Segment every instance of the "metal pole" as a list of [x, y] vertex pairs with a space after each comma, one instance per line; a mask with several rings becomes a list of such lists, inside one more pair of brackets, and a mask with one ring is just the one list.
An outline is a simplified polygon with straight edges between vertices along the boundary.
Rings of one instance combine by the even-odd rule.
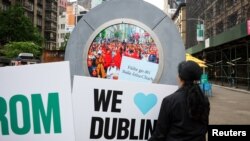
[[[200, 25], [200, 22], [204, 23], [203, 24], [203, 29], [204, 27], [203, 32], [203, 39], [204, 37], [203, 41], [205, 41], [205, 21], [203, 19], [197, 18], [188, 18], [190, 19], [186, 19], [192, 21], [193, 20], [194, 21], [198, 21]], [[205, 74], [205, 67], [203, 67], [203, 74]], [[203, 50], [203, 56], [205, 56], [205, 50]], [[205, 58], [203, 58], [203, 61], [205, 61]], [[196, 34], [197, 34], [197, 33], [196, 32]], [[199, 44], [199, 41], [198, 42]]]
[[[237, 62], [235, 62], [234, 72], [235, 70], [234, 74], [235, 72], [234, 81], [234, 85], [236, 86], [233, 86], [237, 88]], [[235, 48], [235, 58], [237, 58], [237, 45]]]
[[[215, 78], [215, 82], [217, 85], [217, 76], [218, 78], [217, 69], [217, 64], [216, 64], [214, 64]], [[215, 56], [214, 57], [215, 63], [217, 62], [217, 50], [215, 50]]]
[[246, 59], [247, 63], [247, 67], [246, 65], [247, 69], [247, 80], [248, 86], [248, 90], [250, 90], [249, 77], [249, 53], [248, 44], [248, 40], [246, 44], [247, 52], [247, 59], [246, 57], [247, 61]]
[[75, 27], [77, 23], [77, 19], [78, 9], [78, 0], [76, 0], [75, 15]]
[[[230, 64], [231, 65], [227, 68], [229, 68], [229, 73], [230, 71], [229, 76], [229, 83], [230, 81], [229, 85], [232, 86], [233, 86], [233, 79], [235, 78], [232, 78], [231, 74], [233, 70], [233, 66]], [[229, 59], [231, 63], [232, 59], [232, 47], [229, 48], [230, 52], [229, 50], [230, 54]], [[235, 57], [234, 56], [234, 58], [235, 58]], [[234, 69], [234, 71], [235, 71], [235, 70]]]
[[[224, 82], [223, 78], [224, 79], [222, 75], [222, 73], [223, 69], [222, 71], [223, 67], [222, 69], [223, 65], [222, 67], [223, 60], [220, 64], [221, 68], [221, 84], [223, 87], [223, 80]], [[221, 55], [221, 59], [219, 60], [222, 60], [222, 48], [220, 51]]]

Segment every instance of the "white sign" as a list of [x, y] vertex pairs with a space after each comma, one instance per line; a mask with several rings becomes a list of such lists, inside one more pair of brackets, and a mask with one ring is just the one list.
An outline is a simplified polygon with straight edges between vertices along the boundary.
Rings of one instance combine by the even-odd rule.
[[147, 60], [141, 60], [128, 57], [124, 56], [122, 58], [121, 66], [119, 74], [119, 80], [125, 80], [141, 82], [153, 82], [154, 78], [155, 80], [156, 72], [157, 74], [159, 64], [154, 63], [146, 61]]
[[115, 141], [120, 140], [134, 140], [145, 141], [151, 136], [152, 132], [156, 125], [161, 103], [163, 98], [171, 94], [177, 90], [177, 86], [143, 83], [124, 81], [93, 78], [80, 76], [75, 76], [74, 78], [73, 95], [73, 103], [76, 141], [86, 141], [90, 140], [99, 141], [111, 140]]
[[69, 62], [62, 62], [58, 63], [54, 63], [31, 65], [7, 67], [0, 68], [0, 141], [27, 141], [31, 140], [36, 141], [74, 141], [75, 139], [74, 135], [72, 105], [71, 98]]
[[205, 48], [209, 48], [210, 46], [210, 38], [207, 38], [205, 41]]
[[197, 24], [197, 30], [196, 28], [197, 32], [196, 35], [197, 33], [197, 41], [204, 41], [204, 24]]

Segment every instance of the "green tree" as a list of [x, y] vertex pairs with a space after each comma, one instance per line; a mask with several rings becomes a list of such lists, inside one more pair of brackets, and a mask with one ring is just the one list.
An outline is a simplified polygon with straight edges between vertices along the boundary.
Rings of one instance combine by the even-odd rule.
[[106, 30], [105, 29], [101, 31], [101, 35], [102, 39], [106, 38]]
[[40, 57], [42, 53], [42, 48], [38, 45], [32, 42], [12, 42], [10, 43], [6, 43], [8, 44], [4, 45], [3, 49], [1, 50], [1, 54], [2, 53], [8, 58], [13, 58], [17, 57], [19, 53], [33, 53], [34, 57], [36, 58], [40, 58]]
[[67, 45], [68, 40], [70, 36], [70, 33], [66, 33], [66, 35], [64, 37], [64, 41], [60, 47], [60, 50], [65, 50]]
[[121, 37], [122, 34], [121, 31], [116, 31], [114, 34], [114, 35], [117, 39]]
[[0, 27], [0, 45], [3, 45], [10, 42], [29, 41], [31, 41], [41, 46], [42, 45], [43, 39], [41, 35], [38, 31], [33, 25], [31, 21], [24, 15], [24, 12], [23, 7], [22, 7], [18, 5], [14, 5], [7, 10], [5, 11], [0, 11], [0, 20], [1, 18]]

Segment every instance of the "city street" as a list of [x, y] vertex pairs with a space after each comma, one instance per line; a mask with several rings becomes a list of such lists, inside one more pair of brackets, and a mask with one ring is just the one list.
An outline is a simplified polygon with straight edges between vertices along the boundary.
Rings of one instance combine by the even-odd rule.
[[213, 85], [213, 97], [209, 97], [210, 103], [210, 124], [224, 124], [228, 125], [241, 124], [245, 124], [250, 125], [250, 92], [245, 91], [241, 90], [237, 91], [223, 87], [215, 85], [214, 87]]
[[[152, 140], [204, 140], [206, 135], [206, 140], [226, 140], [232, 138], [241, 141], [250, 141], [250, 0], [90, 0], [0, 0], [0, 141], [25, 141], [29, 140], [70, 141], [94, 140], [99, 141], [118, 140], [137, 141]], [[184, 89], [188, 88], [188, 96], [184, 104], [178, 104], [184, 98], [174, 96], [162, 101], [164, 97], [174, 92], [177, 88], [177, 75]], [[210, 111], [208, 118], [208, 101], [204, 94], [209, 95]], [[169, 118], [176, 120], [169, 123]], [[185, 116], [188, 110], [190, 116]], [[195, 120], [200, 122], [191, 121], [190, 117]], [[163, 111], [163, 114], [159, 114], [159, 110]], [[200, 88], [205, 93], [201, 93]], [[185, 92], [180, 92], [185, 96]], [[197, 91], [190, 94], [193, 90]], [[171, 127], [168, 131], [164, 130]]]

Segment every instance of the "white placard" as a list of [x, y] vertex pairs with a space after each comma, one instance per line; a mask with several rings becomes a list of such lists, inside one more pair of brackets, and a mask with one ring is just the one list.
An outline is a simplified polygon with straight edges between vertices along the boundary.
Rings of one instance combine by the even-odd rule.
[[156, 124], [162, 99], [166, 96], [171, 94], [177, 90], [177, 86], [154, 84], [134, 82], [117, 80], [118, 81], [111, 80], [94, 78], [79, 76], [75, 76], [74, 78], [73, 95], [72, 93], [73, 98], [74, 120], [76, 141], [86, 141], [90, 140], [99, 141], [111, 140], [115, 141], [120, 140], [137, 140], [146, 141], [151, 135], [151, 133]]
[[69, 68], [69, 62], [61, 62], [59, 63], [52, 63], [31, 65], [7, 67], [0, 68], [0, 140], [2, 141], [74, 141], [73, 115], [72, 111], [70, 75]]
[[158, 70], [159, 64], [146, 61], [147, 60], [141, 60], [128, 57], [124, 56], [122, 58], [121, 66], [119, 74], [119, 80], [125, 80], [141, 82], [147, 82], [152, 83], [155, 78], [156, 74]]

